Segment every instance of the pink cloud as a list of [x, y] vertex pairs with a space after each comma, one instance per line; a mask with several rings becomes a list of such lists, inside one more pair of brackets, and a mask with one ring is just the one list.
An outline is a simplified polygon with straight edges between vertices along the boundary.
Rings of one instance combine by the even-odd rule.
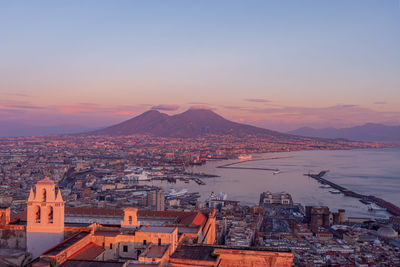
[[259, 103], [268, 103], [272, 101], [266, 99], [260, 98], [252, 98], [250, 99], [245, 99], [245, 101]]

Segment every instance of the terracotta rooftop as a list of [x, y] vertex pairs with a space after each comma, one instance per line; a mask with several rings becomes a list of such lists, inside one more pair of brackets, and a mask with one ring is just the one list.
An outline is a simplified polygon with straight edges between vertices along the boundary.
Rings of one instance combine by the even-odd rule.
[[76, 260], [69, 260], [59, 266], [62, 267], [123, 267], [125, 263], [121, 262], [112, 262], [100, 261], [96, 261]]
[[137, 230], [137, 232], [142, 232], [159, 233], [172, 233], [176, 228], [177, 227], [172, 227], [154, 226], [141, 226], [140, 229]]
[[202, 213], [198, 212], [194, 212], [174, 211], [157, 211], [139, 210], [138, 213], [139, 221], [141, 216], [142, 217], [174, 217], [178, 218], [178, 219], [177, 223], [187, 225], [202, 225], [206, 222], [206, 218]]
[[102, 247], [90, 242], [85, 246], [70, 257], [70, 259], [77, 260], [92, 260], [96, 259], [99, 255], [105, 251], [106, 250]]
[[178, 226], [178, 232], [179, 234], [186, 233], [195, 233], [199, 232], [200, 228], [199, 226], [193, 227]]
[[66, 207], [65, 210], [65, 214], [68, 215], [84, 215], [105, 216], [119, 216], [117, 217], [123, 216], [124, 213], [123, 210], [117, 209], [94, 208], [76, 208]]
[[[138, 210], [138, 219], [140, 222], [140, 218], [147, 218], [151, 217], [156, 218], [176, 218], [176, 223], [182, 225], [196, 225], [203, 226], [206, 221], [206, 217], [202, 213], [198, 212], [171, 211], [158, 211], [142, 210]], [[89, 216], [91, 215], [97, 217], [106, 216], [110, 216], [123, 217], [124, 212], [120, 209], [89, 208], [79, 208], [65, 207], [65, 216], [68, 217], [68, 215], [76, 215], [74, 216], [82, 215]], [[22, 221], [26, 221], [26, 210], [11, 216], [11, 222], [19, 219]]]

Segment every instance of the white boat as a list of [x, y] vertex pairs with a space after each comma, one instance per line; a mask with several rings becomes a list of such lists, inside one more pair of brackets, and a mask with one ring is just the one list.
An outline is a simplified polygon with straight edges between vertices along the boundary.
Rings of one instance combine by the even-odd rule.
[[177, 190], [173, 188], [169, 189], [165, 196], [167, 197], [165, 198], [173, 198], [185, 195], [188, 191], [186, 188], [181, 189]]
[[273, 174], [274, 175], [281, 173], [279, 170], [278, 171], [274, 171]]
[[328, 185], [325, 184], [321, 185], [318, 187], [323, 188], [332, 188]]
[[330, 193], [335, 194], [340, 194], [341, 192], [341, 191], [334, 189], [333, 190], [329, 190]]
[[388, 209], [384, 208], [377, 206], [373, 206], [371, 203], [368, 207], [368, 210], [372, 212], [377, 211], [388, 211], [386, 210]]
[[139, 174], [132, 174], [134, 173], [128, 174], [126, 175], [126, 179], [129, 181], [140, 181], [149, 180], [149, 173], [144, 171], [143, 171]]

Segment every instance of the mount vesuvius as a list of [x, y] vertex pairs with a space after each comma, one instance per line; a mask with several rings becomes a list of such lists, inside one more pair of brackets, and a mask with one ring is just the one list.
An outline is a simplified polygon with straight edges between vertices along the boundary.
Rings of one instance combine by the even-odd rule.
[[148, 111], [138, 116], [115, 125], [102, 129], [90, 132], [87, 134], [98, 135], [104, 135], [119, 136], [141, 134], [164, 137], [194, 138], [209, 135], [230, 135], [238, 137], [254, 136], [267, 137], [277, 137], [296, 138], [295, 136], [257, 127], [230, 121], [210, 110], [202, 109], [190, 109], [182, 113], [174, 115], [168, 115], [155, 110]]

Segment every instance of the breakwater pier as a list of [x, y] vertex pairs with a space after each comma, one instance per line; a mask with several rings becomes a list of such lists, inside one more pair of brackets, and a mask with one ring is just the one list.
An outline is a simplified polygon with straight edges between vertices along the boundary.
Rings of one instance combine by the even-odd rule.
[[242, 160], [240, 161], [227, 164], [219, 166], [216, 167], [218, 168], [237, 169], [253, 170], [272, 171], [276, 172], [280, 170], [276, 168], [265, 168], [253, 167], [249, 167], [233, 166], [235, 165], [243, 163], [248, 162], [260, 161], [277, 159], [292, 158], [292, 156], [286, 156], [284, 157], [273, 157], [257, 159]]
[[317, 174], [303, 174], [312, 178], [313, 178], [319, 182], [319, 183], [328, 185], [344, 194], [346, 196], [357, 198], [361, 199], [362, 200], [371, 202], [385, 209], [390, 213], [396, 216], [400, 216], [400, 208], [394, 204], [390, 202], [384, 200], [378, 197], [371, 195], [365, 195], [355, 192], [337, 184], [322, 177], [330, 170], [324, 170]]

